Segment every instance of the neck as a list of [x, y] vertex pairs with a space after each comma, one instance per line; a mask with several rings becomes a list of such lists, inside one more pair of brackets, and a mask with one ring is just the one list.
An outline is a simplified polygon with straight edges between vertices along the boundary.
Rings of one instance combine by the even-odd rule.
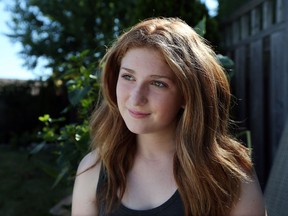
[[137, 145], [138, 147], [137, 152], [138, 156], [144, 157], [145, 158], [149, 160], [160, 160], [168, 157], [170, 158], [174, 156], [175, 150], [175, 141], [173, 136], [158, 136], [149, 134], [146, 134], [142, 135], [137, 135]]

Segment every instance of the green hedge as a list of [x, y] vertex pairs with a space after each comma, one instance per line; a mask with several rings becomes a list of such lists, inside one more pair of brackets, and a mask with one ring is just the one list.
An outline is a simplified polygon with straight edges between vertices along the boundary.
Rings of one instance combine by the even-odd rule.
[[67, 98], [64, 87], [58, 87], [51, 81], [22, 81], [0, 80], [0, 144], [6, 144], [18, 146], [25, 146], [38, 140], [37, 133], [42, 125], [38, 118], [41, 115], [48, 113], [53, 116], [58, 116], [63, 109], [67, 106]]

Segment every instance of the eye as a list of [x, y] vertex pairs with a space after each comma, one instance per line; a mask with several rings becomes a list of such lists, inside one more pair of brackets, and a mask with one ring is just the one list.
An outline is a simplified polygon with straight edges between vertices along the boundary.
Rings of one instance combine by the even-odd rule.
[[133, 76], [126, 74], [124, 74], [120, 76], [125, 80], [132, 81], [134, 81], [135, 80]]
[[152, 83], [151, 84], [159, 88], [165, 88], [169, 86], [165, 83], [160, 81], [152, 81]]

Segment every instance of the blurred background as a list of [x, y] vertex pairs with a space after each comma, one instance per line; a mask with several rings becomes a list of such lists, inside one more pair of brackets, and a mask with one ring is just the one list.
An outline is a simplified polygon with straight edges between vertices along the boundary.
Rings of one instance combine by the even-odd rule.
[[[288, 135], [288, 52], [288, 22], [287, 18], [288, 2], [284, 0], [169, 0], [159, 1], [151, 0], [33, 0], [0, 0], [0, 216], [27, 215], [69, 215], [74, 177], [79, 161], [89, 150], [89, 139], [88, 118], [98, 98], [99, 72], [98, 64], [106, 49], [121, 32], [145, 18], [158, 16], [173, 17], [180, 17], [210, 42], [227, 72], [232, 87], [233, 101], [230, 117], [236, 122], [231, 129], [232, 133], [252, 149], [252, 155], [256, 171], [269, 208], [278, 210], [285, 207], [286, 199], [281, 199], [283, 188], [288, 191], [286, 184], [288, 166], [286, 162]], [[273, 215], [282, 215], [278, 212]]]

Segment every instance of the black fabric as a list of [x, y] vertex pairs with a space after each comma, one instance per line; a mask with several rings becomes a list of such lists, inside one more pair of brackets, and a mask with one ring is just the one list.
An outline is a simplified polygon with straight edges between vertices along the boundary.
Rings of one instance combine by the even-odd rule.
[[[100, 203], [99, 210], [99, 216], [184, 216], [184, 207], [180, 195], [178, 191], [176, 191], [166, 202], [159, 206], [155, 208], [147, 210], [136, 210], [130, 209], [126, 207], [122, 204], [116, 209], [112, 212], [108, 214], [105, 214], [104, 209], [104, 203]], [[98, 183], [97, 188], [97, 194], [99, 194], [101, 190], [101, 189], [105, 184], [107, 180], [107, 177], [104, 166], [101, 166], [100, 174]]]

